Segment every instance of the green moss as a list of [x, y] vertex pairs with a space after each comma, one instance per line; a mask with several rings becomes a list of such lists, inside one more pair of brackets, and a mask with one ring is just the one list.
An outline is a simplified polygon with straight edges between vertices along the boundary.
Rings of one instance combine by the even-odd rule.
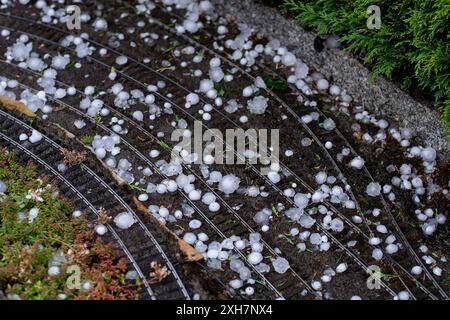
[[[47, 182], [45, 177], [39, 177], [32, 165], [22, 166], [16, 162], [14, 154], [0, 149], [0, 180], [6, 183], [7, 191], [5, 195], [0, 195], [0, 289], [7, 294], [17, 294], [23, 299], [56, 299], [60, 293], [64, 293], [70, 299], [100, 299], [133, 298], [136, 291], [133, 287], [122, 288], [125, 265], [123, 261], [116, 259], [115, 253], [109, 246], [105, 246], [88, 226], [88, 222], [84, 217], [72, 218], [73, 207], [59, 195], [58, 191]], [[81, 268], [81, 282], [87, 279], [95, 283], [92, 292], [85, 292], [78, 289], [72, 290], [66, 287], [66, 282], [70, 274], [65, 272], [69, 265], [75, 264]], [[48, 276], [49, 263], [57, 252], [62, 252], [67, 258], [67, 265], [61, 266], [60, 274], [56, 276]], [[30, 223], [28, 213], [33, 207], [39, 210], [37, 217]], [[106, 273], [109, 278], [107, 285], [102, 284]], [[27, 197], [30, 191], [36, 193], [34, 198]], [[23, 213], [23, 220], [19, 219], [19, 213]], [[72, 253], [68, 257], [67, 253], [70, 249]], [[89, 249], [89, 254], [85, 253], [85, 249]]]

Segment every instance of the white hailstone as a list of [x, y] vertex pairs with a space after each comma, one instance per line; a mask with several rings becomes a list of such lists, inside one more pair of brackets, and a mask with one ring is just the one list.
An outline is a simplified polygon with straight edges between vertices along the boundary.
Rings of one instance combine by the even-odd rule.
[[27, 139], [32, 143], [36, 143], [42, 140], [42, 134], [40, 133], [36, 130], [32, 130], [32, 135]]
[[340, 232], [343, 231], [344, 227], [344, 224], [342, 220], [338, 218], [336, 218], [332, 220], [330, 224], [331, 229], [336, 232]]
[[60, 274], [60, 268], [57, 266], [53, 266], [48, 269], [48, 275], [51, 276], [56, 276]]
[[381, 233], [385, 233], [384, 234], [388, 232], [387, 227], [381, 224], [379, 225], [377, 225], [376, 230]]
[[186, 96], [186, 104], [189, 104], [190, 106], [195, 105], [199, 103], [199, 97], [198, 95], [194, 93], [191, 93]]
[[373, 197], [379, 196], [381, 192], [381, 186], [380, 184], [375, 182], [370, 182], [372, 183], [369, 183], [366, 189], [366, 193], [370, 196]]
[[194, 201], [198, 201], [201, 197], [201, 192], [198, 190], [193, 190], [189, 192], [188, 196], [190, 200]]
[[359, 296], [355, 295], [356, 296], [353, 296], [349, 299], [352, 300], [361, 300], [363, 299]]
[[363, 220], [362, 219], [360, 216], [354, 216], [353, 215], [352, 220], [354, 223], [358, 224], [362, 223]]
[[212, 81], [216, 82], [220, 82], [224, 77], [225, 76], [224, 73], [220, 67], [214, 67], [216, 68], [211, 68], [209, 71], [209, 75]]
[[94, 21], [93, 26], [95, 30], [95, 31], [106, 30], [108, 28], [108, 24], [106, 20], [102, 18], [98, 18]]
[[68, 64], [70, 63], [70, 59], [66, 57], [59, 55], [56, 56], [52, 58], [52, 67], [59, 70], [65, 69], [67, 65]]
[[422, 225], [422, 229], [425, 235], [432, 235], [436, 230], [436, 225], [433, 223], [426, 223]]
[[409, 300], [409, 293], [406, 291], [402, 291], [400, 292], [399, 292], [397, 296], [399, 300]]
[[167, 186], [164, 184], [158, 184], [156, 187], [156, 192], [160, 194], [163, 194], [167, 192]]
[[226, 26], [220, 25], [217, 29], [217, 33], [221, 35], [228, 33], [228, 28]]
[[186, 243], [191, 244], [191, 245], [194, 244], [197, 239], [196, 235], [193, 233], [189, 232], [184, 234], [183, 239]]
[[106, 150], [103, 148], [97, 148], [96, 150], [95, 148], [95, 153], [98, 158], [100, 159], [104, 159], [106, 156]]
[[389, 125], [389, 124], [386, 120], [382, 119], [378, 121], [377, 125], [382, 129], [386, 129]]
[[364, 166], [365, 162], [360, 156], [357, 157], [351, 160], [350, 165], [351, 167], [359, 170]]
[[315, 191], [311, 197], [311, 201], [315, 203], [321, 202], [322, 201], [324, 197], [324, 193], [322, 191], [318, 190], [316, 191]]
[[28, 217], [29, 222], [32, 223], [37, 216], [38, 216], [39, 210], [38, 208], [33, 208], [31, 209], [30, 209]]
[[239, 279], [234, 279], [236, 280], [231, 280], [229, 283], [232, 288], [234, 289], [238, 289], [242, 287], [243, 285], [243, 281]]
[[39, 58], [35, 57], [30, 57], [29, 59], [28, 57], [27, 64], [28, 68], [34, 71], [39, 71], [43, 70], [46, 66], [44, 62], [44, 61]]
[[189, 227], [192, 229], [197, 229], [201, 227], [202, 223], [200, 220], [194, 219], [189, 222]]
[[102, 224], [100, 224], [95, 227], [95, 229], [96, 233], [101, 236], [104, 235], [107, 231], [107, 227]]
[[241, 240], [239, 240], [234, 243], [235, 247], [239, 250], [241, 250], [245, 249], [246, 246], [245, 241]]
[[131, 227], [136, 221], [131, 212], [123, 212], [119, 214], [114, 218], [115, 225], [116, 224], [119, 228], [123, 229], [127, 229]]
[[261, 231], [263, 232], [267, 232], [269, 230], [269, 226], [268, 225], [264, 225], [261, 227]]
[[209, 63], [211, 68], [216, 68], [220, 66], [221, 64], [221, 62], [219, 58], [215, 57], [211, 59]]
[[255, 85], [257, 88], [266, 89], [267, 89], [267, 86], [264, 80], [259, 75], [255, 80]]
[[267, 174], [267, 176], [272, 183], [276, 184], [281, 180], [281, 176], [278, 173], [271, 171]]
[[164, 207], [160, 207], [158, 211], [158, 213], [161, 217], [165, 218], [169, 216], [170, 213], [168, 209]]
[[214, 212], [216, 212], [220, 210], [220, 206], [219, 203], [215, 202], [214, 202], [210, 204], [209, 205], [208, 207], [209, 211]]
[[342, 273], [346, 271], [348, 268], [348, 267], [347, 263], [340, 263], [336, 268], [336, 272], [338, 273]]
[[249, 111], [253, 114], [264, 114], [268, 105], [268, 99], [262, 96], [258, 96], [248, 101], [247, 107]]
[[376, 260], [381, 260], [383, 256], [383, 253], [381, 249], [375, 248], [372, 252], [372, 257]]
[[299, 220], [299, 224], [304, 228], [308, 229], [312, 227], [315, 223], [316, 222], [313, 218], [308, 215], [302, 215]]
[[332, 142], [329, 141], [325, 143], [325, 148], [327, 149], [331, 149], [333, 146]]
[[169, 180], [169, 182], [168, 180], [166, 184], [167, 186], [167, 190], [170, 192], [174, 192], [176, 191], [178, 187], [176, 182], [173, 180]]
[[253, 243], [252, 242], [251, 247], [253, 252], [262, 252], [263, 250], [263, 245], [261, 243], [257, 242]]
[[413, 268], [412, 266], [411, 273], [415, 275], [419, 275], [421, 274], [423, 270], [422, 267], [418, 266], [414, 266]]
[[128, 58], [124, 56], [121, 56], [117, 57], [115, 61], [116, 63], [116, 64], [120, 65], [124, 65], [128, 62]]
[[5, 182], [4, 184], [4, 182], [0, 180], [0, 193], [6, 193], [7, 189], [7, 186]]
[[160, 151], [155, 149], [154, 149], [152, 150], [151, 150], [149, 154], [151, 158], [155, 158], [159, 156], [160, 155]]
[[[95, 92], [95, 87], [93, 86], [87, 86], [84, 90], [85, 95], [93, 95]], [[91, 106], [95, 108], [97, 108], [97, 104], [98, 102], [95, 103], [95, 105], [93, 101], [91, 105]]]
[[207, 234], [202, 232], [203, 233], [199, 233], [197, 236], [199, 241], [205, 242], [209, 240], [209, 238]]
[[127, 272], [125, 276], [125, 279], [130, 280], [136, 280], [138, 276], [138, 275], [137, 271], [133, 270], [131, 270]]
[[263, 257], [261, 253], [257, 252], [253, 252], [248, 256], [248, 260], [252, 265], [256, 265], [259, 264], [263, 259]]
[[289, 263], [286, 259], [281, 257], [277, 257], [277, 258], [272, 260], [272, 264], [274, 268], [275, 272], [279, 273], [280, 274], [284, 274], [289, 268]]
[[424, 148], [421, 152], [421, 156], [424, 161], [429, 162], [433, 162], [436, 158], [436, 153], [435, 149], [434, 149], [430, 147], [426, 147], [428, 148]]
[[436, 218], [436, 221], [440, 224], [444, 224], [446, 223], [446, 219], [447, 219], [445, 215], [443, 214], [438, 214]]
[[311, 284], [311, 286], [314, 290], [318, 291], [322, 289], [322, 285], [321, 282], [317, 281], [313, 281]]
[[214, 88], [214, 82], [208, 79], [204, 79], [200, 81], [200, 89], [199, 87], [200, 92], [206, 93]]
[[440, 277], [441, 275], [442, 277], [442, 269], [439, 267], [434, 267], [432, 270], [433, 274]]
[[210, 259], [217, 259], [220, 251], [217, 249], [213, 248], [209, 248], [206, 254], [207, 258]]
[[10, 35], [10, 31], [6, 29], [3, 29], [1, 32], [1, 36], [6, 37], [8, 37]]
[[[207, 113], [205, 113], [202, 115], [202, 119], [206, 121], [207, 121], [211, 120], [212, 116], [211, 118], [211, 114]], [[213, 161], [210, 163], [208, 164], [212, 164], [214, 160], [214, 159], [211, 155], [210, 158], [211, 156]]]
[[309, 115], [305, 115], [301, 117], [303, 123], [307, 123], [306, 124], [311, 122], [312, 120], [313, 122], [313, 118]]
[[59, 88], [59, 90], [58, 88], [54, 94], [54, 97], [57, 99], [61, 99], [65, 97], [66, 95], [66, 90], [61, 88]]
[[317, 88], [320, 90], [327, 90], [329, 87], [329, 82], [325, 79], [321, 79], [317, 81]]
[[327, 175], [326, 172], [320, 171], [322, 172], [320, 172], [315, 175], [315, 179], [316, 183], [320, 185], [325, 183], [327, 179]]
[[86, 281], [82, 283], [82, 287], [81, 285], [83, 291], [87, 292], [91, 290], [92, 288], [92, 283], [90, 281]]
[[328, 119], [324, 120], [323, 124], [323, 128], [328, 131], [331, 131], [335, 129], [336, 128], [336, 124], [335, 124], [334, 120], [330, 119], [332, 118], [326, 118]]
[[341, 93], [341, 89], [336, 85], [332, 85], [329, 90], [330, 94], [336, 96], [340, 94]]
[[290, 53], [291, 52], [287, 52], [282, 56], [281, 61], [283, 65], [290, 67], [288, 66], [293, 66], [295, 65], [297, 60], [294, 54]]
[[73, 212], [72, 215], [73, 217], [77, 218], [81, 216], [82, 214], [83, 213], [79, 210], [77, 210]]
[[20, 133], [19, 139], [20, 141], [24, 141], [28, 139], [28, 135], [24, 133], [22, 133], [21, 135]]
[[235, 192], [238, 188], [240, 183], [240, 179], [234, 175], [230, 174], [223, 177], [221, 181], [219, 183], [219, 190], [220, 190], [226, 194], [230, 194]]
[[254, 294], [255, 291], [253, 287], [247, 287], [245, 290], [246, 295], [250, 296]]
[[67, 89], [67, 94], [72, 96], [73, 95], [77, 94], [76, 93], [76, 89], [74, 87], [70, 87], [68, 88]]
[[398, 252], [398, 246], [396, 244], [390, 243], [392, 244], [388, 244], [385, 249], [387, 251], [385, 252], [389, 254], [393, 254], [397, 252]]
[[148, 200], [149, 198], [149, 196], [148, 195], [144, 193], [145, 194], [141, 194], [138, 196], [138, 200], [142, 202], [144, 202]]
[[142, 122], [144, 120], [144, 116], [143, 112], [139, 111], [134, 111], [132, 115], [134, 119], [140, 122]]
[[396, 237], [395, 236], [391, 234], [391, 236], [390, 234], [387, 238], [386, 236], [385, 243], [390, 244], [394, 243], [396, 241]]
[[19, 61], [25, 61], [29, 56], [32, 50], [33, 43], [24, 44], [19, 38], [14, 45], [8, 49], [7, 55], [10, 55], [14, 60]]
[[243, 97], [249, 97], [253, 95], [254, 91], [252, 86], [248, 86], [244, 88], [242, 92]]
[[320, 234], [318, 233], [312, 233], [309, 238], [309, 239], [311, 243], [311, 244], [316, 245], [320, 245], [318, 244], [322, 243], [322, 238]]
[[208, 205], [214, 202], [216, 199], [215, 195], [211, 192], [209, 192], [205, 193], [202, 197], [202, 202], [207, 205]]

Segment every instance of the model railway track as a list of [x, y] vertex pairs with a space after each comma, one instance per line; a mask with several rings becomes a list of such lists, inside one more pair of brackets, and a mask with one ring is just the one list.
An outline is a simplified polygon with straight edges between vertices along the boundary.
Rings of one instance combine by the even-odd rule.
[[[394, 230], [393, 234], [400, 239], [402, 244], [406, 246], [406, 251], [409, 256], [409, 260], [402, 258], [402, 264], [396, 264], [404, 270], [401, 271], [409, 273], [403, 266], [407, 261], [407, 268], [413, 266], [412, 261], [417, 265], [421, 266], [431, 283], [442, 297], [448, 298], [447, 294], [437, 282], [433, 276], [414, 250], [402, 230], [383, 196], [382, 194], [380, 198], [382, 207], [388, 216], [389, 220], [386, 224], [392, 226]], [[214, 50], [202, 44], [197, 40], [185, 34], [178, 34], [172, 27], [152, 16], [153, 22], [165, 29], [174, 35], [184, 39], [190, 44], [208, 52], [239, 70], [239, 72], [255, 80], [257, 78], [249, 72], [243, 69], [232, 61], [229, 54], [220, 51]], [[280, 103], [308, 132], [323, 150], [339, 174], [345, 177], [342, 171], [330, 153], [324, 146], [316, 134], [305, 124], [297, 113], [289, 107], [287, 103], [274, 92], [267, 89], [266, 91]], [[256, 66], [263, 70], [268, 71], [289, 86], [293, 92], [300, 92], [286, 81], [284, 77], [274, 70], [261, 63], [256, 62]], [[337, 137], [334, 141], [339, 139], [341, 144], [350, 149], [353, 156], [359, 156], [343, 134], [335, 127], [334, 131]], [[172, 11], [169, 11], [159, 4], [155, 6], [163, 12], [158, 15], [168, 19], [170, 15], [180, 21], [184, 20]], [[361, 216], [368, 227], [370, 236], [374, 236], [365, 218], [352, 191], [350, 190], [351, 197], [357, 205], [357, 208]], [[374, 178], [365, 165], [362, 168], [364, 173], [370, 182], [375, 182]], [[317, 106], [313, 106], [313, 110], [319, 113], [321, 117], [327, 118], [322, 111]], [[214, 37], [208, 32], [203, 29], [198, 32], [203, 33], [212, 39]], [[297, 175], [288, 168], [284, 167], [291, 174], [297, 178], [297, 180], [302, 180]], [[129, 9], [134, 10], [131, 5], [124, 3]], [[434, 297], [428, 290], [424, 290], [432, 297]], [[357, 184], [361, 181], [351, 181]]]
[[[352, 259], [352, 260], [356, 260], [357, 264], [361, 266], [364, 269], [362, 270], [366, 270], [368, 266], [356, 256], [342, 243], [333, 236], [327, 232], [324, 233], [327, 234], [328, 234], [331, 239], [337, 243], [339, 247], [347, 253]], [[283, 284], [287, 283], [286, 281], [282, 281]], [[389, 292], [393, 295], [395, 294], [391, 291]], [[34, 36], [32, 34], [26, 33], [29, 34], [30, 36]], [[279, 192], [282, 193], [282, 191], [278, 189]], [[274, 187], [275, 187], [273, 184], [271, 185]], [[238, 214], [237, 217], [239, 217]]]
[[[205, 212], [198, 207], [194, 202], [192, 202], [184, 192], [178, 191], [181, 196], [192, 206], [201, 217], [203, 221], [206, 221], [213, 231], [217, 233], [222, 239], [226, 238], [231, 233], [241, 235], [246, 232], [254, 232], [254, 229], [246, 229], [241, 226], [226, 224], [227, 219], [223, 219], [223, 223], [213, 223]], [[283, 288], [291, 292], [289, 296], [295, 296], [295, 294], [290, 286], [284, 285], [290, 283], [285, 277], [289, 275], [281, 276], [271, 276], [271, 279], [254, 270], [259, 276], [268, 288], [275, 293], [275, 297], [285, 298], [284, 295], [280, 292]], [[51, 100], [66, 108], [81, 117], [93, 123], [106, 134], [115, 134], [112, 130], [102, 124], [98, 123], [91, 117], [89, 117], [78, 109], [60, 100], [51, 98]], [[152, 162], [127, 140], [123, 138], [122, 142], [141, 160], [147, 164], [159, 175], [163, 178], [169, 178], [161, 172], [156, 165]], [[292, 275], [298, 279], [302, 283], [309, 286], [302, 278], [292, 271]], [[133, 121], [124, 116], [114, 109], [110, 109], [114, 112], [128, 121]], [[236, 249], [236, 252], [246, 261], [244, 253]], [[276, 289], [276, 283], [284, 284], [280, 290]], [[21, 83], [20, 86], [29, 89], [36, 90]], [[131, 122], [132, 125], [143, 130], [137, 123]], [[273, 249], [269, 246], [270, 253], [276, 254]], [[293, 286], [300, 292], [302, 287]], [[0, 59], [0, 63], [8, 63]], [[237, 213], [233, 210], [236, 216], [237, 218]], [[251, 265], [248, 266], [254, 269]], [[195, 173], [197, 177], [199, 175]]]
[[[336, 239], [336, 241], [338, 241], [335, 237], [331, 236], [330, 238], [334, 240]], [[341, 243], [341, 246], [345, 247], [346, 246]], [[139, 81], [140, 84], [143, 85], [143, 83]], [[108, 65], [104, 66], [107, 67], [111, 67]], [[137, 70], [138, 71], [141, 69], [137, 69], [136, 72], [137, 74]], [[124, 76], [126, 76], [128, 75], [124, 73]], [[167, 81], [167, 77], [164, 76], [166, 79]], [[108, 47], [102, 46], [103, 47], [107, 48]], [[100, 46], [102, 45], [98, 44], [96, 45], [100, 45]], [[214, 53], [215, 55], [218, 53]], [[114, 49], [109, 49], [112, 50]], [[186, 91], [189, 92], [191, 91]], [[280, 191], [282, 190], [277, 190]], [[119, 54], [118, 52], [117, 54]], [[143, 66], [142, 67], [143, 69]]]
[[[18, 118], [0, 110], [0, 137], [5, 143], [26, 154], [28, 158], [36, 161], [65, 185], [67, 189], [74, 193], [83, 200], [90, 210], [97, 213], [99, 208], [103, 207], [112, 217], [122, 212], [131, 212], [137, 222], [129, 229], [123, 230], [112, 224], [106, 225], [137, 272], [143, 283], [147, 294], [142, 298], [161, 299], [191, 299], [176, 270], [156, 239], [136, 214], [113, 189], [108, 183], [86, 166], [80, 166], [68, 169], [63, 176], [57, 171], [58, 164], [63, 162], [62, 147], [55, 141], [44, 135], [43, 140], [40, 144], [32, 144], [28, 142], [20, 143], [11, 137], [17, 136], [17, 132], [34, 130]], [[152, 283], [147, 274], [151, 271], [150, 264], [154, 261], [168, 267], [170, 274], [161, 284]], [[60, 190], [65, 193], [65, 187]]]

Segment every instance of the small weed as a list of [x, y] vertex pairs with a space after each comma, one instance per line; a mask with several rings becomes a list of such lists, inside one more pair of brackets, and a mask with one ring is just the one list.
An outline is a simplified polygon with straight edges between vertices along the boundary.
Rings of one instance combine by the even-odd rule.
[[73, 151], [66, 149], [62, 149], [62, 153], [64, 157], [64, 163], [68, 166], [70, 167], [75, 166], [80, 164], [86, 160], [86, 152], [84, 151], [79, 152], [81, 151], [73, 150]]
[[128, 187], [130, 190], [142, 192], [146, 192], [146, 188], [141, 187], [136, 185], [128, 185]]
[[268, 89], [269, 89], [272, 91], [281, 92], [285, 92], [288, 90], [288, 86], [287, 85], [284, 81], [278, 80], [274, 78], [271, 76], [267, 76], [263, 78], [263, 79]]
[[170, 47], [164, 50], [164, 53], [171, 53], [175, 50], [180, 47], [180, 45], [179, 41], [175, 40], [173, 42], [172, 40]]
[[161, 140], [160, 139], [157, 143], [165, 150], [167, 151], [171, 151], [172, 149], [172, 147], [163, 141]]
[[216, 82], [214, 82], [214, 88], [217, 92], [218, 97], [223, 97], [225, 93], [224, 89], [223, 88], [220, 83]]
[[88, 146], [92, 145], [93, 140], [94, 140], [93, 136], [87, 135], [83, 135], [80, 139], [80, 140], [83, 144]]

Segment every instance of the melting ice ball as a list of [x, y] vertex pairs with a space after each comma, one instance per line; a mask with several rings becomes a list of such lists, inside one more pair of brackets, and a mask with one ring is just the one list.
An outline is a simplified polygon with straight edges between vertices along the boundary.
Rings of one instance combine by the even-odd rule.
[[119, 228], [123, 229], [127, 229], [129, 228], [136, 222], [132, 214], [128, 212], [123, 212], [119, 214], [114, 218], [115, 225], [116, 224]]

